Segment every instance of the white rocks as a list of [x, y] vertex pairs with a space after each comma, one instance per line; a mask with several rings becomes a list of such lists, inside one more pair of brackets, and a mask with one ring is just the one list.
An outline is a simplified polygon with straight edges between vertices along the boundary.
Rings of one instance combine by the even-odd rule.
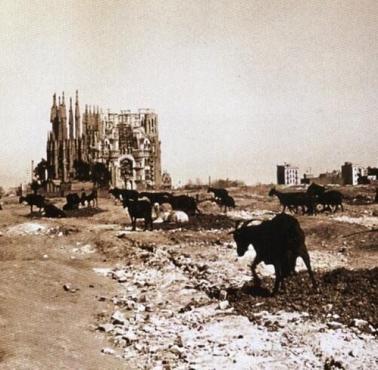
[[114, 355], [115, 353], [115, 351], [111, 348], [105, 347], [107, 348], [104, 348], [100, 351], [103, 353], [109, 355]]
[[357, 318], [353, 319], [351, 325], [358, 328], [364, 328], [368, 326], [369, 325], [367, 321], [360, 319], [355, 319]]
[[129, 344], [130, 343], [137, 341], [139, 338], [135, 333], [133, 330], [129, 330], [123, 334], [123, 338], [127, 340]]
[[219, 298], [219, 299], [224, 301], [225, 299], [226, 301], [227, 295], [228, 294], [226, 290], [222, 289], [221, 291], [220, 289]]
[[112, 273], [112, 269], [110, 268], [93, 268], [93, 271], [99, 275], [104, 276], [104, 277], [110, 275], [108, 274]]
[[224, 300], [226, 301], [221, 301], [219, 304], [219, 308], [222, 310], [224, 310], [228, 308], [229, 307], [229, 303], [228, 300]]
[[69, 292], [74, 293], [78, 291], [79, 289], [80, 288], [76, 288], [72, 287], [72, 285], [68, 283], [66, 284], [64, 284], [63, 287], [64, 290]]
[[24, 223], [12, 226], [7, 229], [7, 233], [11, 235], [35, 235], [44, 234], [48, 232], [48, 230], [46, 226], [45, 225], [31, 222], [29, 223]]
[[123, 313], [117, 310], [118, 311], [115, 311], [111, 317], [112, 319], [114, 324], [125, 324], [127, 320], [125, 318]]
[[355, 327], [362, 331], [373, 334], [376, 332], [376, 329], [367, 322], [366, 320], [358, 319], [356, 319], [356, 318], [352, 320], [351, 325], [353, 327]]
[[[272, 368], [322, 368], [325, 357], [332, 352], [344, 363], [355, 361], [350, 368], [356, 368], [365, 361], [370, 367], [374, 360], [372, 353], [377, 347], [371, 339], [368, 343], [365, 338], [372, 338], [372, 336], [360, 333], [356, 327], [365, 325], [356, 321], [353, 328], [349, 329], [339, 323], [331, 305], [326, 310], [330, 316], [330, 329], [323, 324], [311, 321], [307, 313], [289, 313], [282, 311], [275, 313], [264, 311], [255, 314], [256, 321], [269, 326], [259, 325], [238, 314], [228, 315], [232, 308], [227, 299], [227, 292], [224, 287], [241, 285], [250, 278], [249, 266], [234, 262], [235, 250], [229, 250], [226, 244], [212, 246], [212, 254], [223, 258], [214, 258], [196, 253], [183, 256], [181, 246], [157, 246], [154, 253], [147, 254], [141, 263], [129, 268], [117, 268], [112, 272], [117, 272], [117, 278], [110, 274], [115, 279], [127, 277], [125, 283], [118, 286], [121, 293], [113, 302], [123, 310], [116, 318], [125, 320], [109, 332], [116, 344], [123, 347], [122, 356], [126, 359], [137, 359], [139, 368], [209, 369], [211, 368], [233, 370], [241, 369], [245, 363], [250, 368], [261, 368], [265, 366]], [[212, 301], [198, 287], [205, 289], [221, 289], [219, 302]], [[136, 248], [139, 258], [141, 253]], [[264, 304], [259, 302], [256, 307]]]
[[113, 279], [117, 280], [119, 283], [123, 283], [127, 281], [127, 277], [125, 271], [123, 270], [116, 270], [118, 271], [113, 271], [112, 274]]
[[339, 329], [343, 328], [343, 324], [339, 322], [335, 321], [329, 321], [331, 322], [327, 322], [327, 326], [332, 329]]
[[183, 354], [184, 350], [185, 349], [181, 348], [177, 345], [173, 345], [169, 350], [173, 353], [179, 356], [181, 356]]
[[98, 329], [107, 333], [108, 332], [112, 331], [114, 329], [114, 325], [109, 323], [105, 323], [107, 324], [102, 324], [98, 326]]

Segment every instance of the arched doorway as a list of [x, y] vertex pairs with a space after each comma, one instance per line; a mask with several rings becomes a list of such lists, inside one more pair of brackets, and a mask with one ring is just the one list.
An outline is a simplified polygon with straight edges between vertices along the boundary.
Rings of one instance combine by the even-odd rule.
[[135, 189], [135, 160], [132, 155], [123, 155], [119, 157], [115, 163], [115, 174], [114, 172], [115, 177], [113, 183], [118, 187], [129, 189]]

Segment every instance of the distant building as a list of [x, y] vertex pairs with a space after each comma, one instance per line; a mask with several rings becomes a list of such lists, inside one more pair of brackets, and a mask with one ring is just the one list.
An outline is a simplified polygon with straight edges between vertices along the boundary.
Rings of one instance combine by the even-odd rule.
[[366, 175], [371, 176], [375, 176], [377, 180], [378, 176], [378, 168], [376, 167], [368, 167], [367, 170], [368, 174]]
[[361, 177], [367, 176], [367, 170], [365, 167], [355, 164], [350, 163], [352, 162], [345, 162], [343, 166], [342, 164], [341, 170], [343, 182], [344, 185], [356, 185], [359, 183], [358, 180]]
[[310, 174], [304, 174], [303, 179], [302, 177], [301, 182], [302, 184], [306, 184], [315, 183], [324, 185], [331, 184], [337, 184], [341, 185], [343, 184], [343, 180], [341, 174], [341, 172], [337, 170], [333, 170], [334, 171], [319, 174], [319, 176], [315, 176]]
[[286, 164], [281, 165], [277, 165], [277, 184], [288, 185], [298, 185], [299, 183], [298, 167], [292, 166], [289, 164], [284, 163]]
[[64, 94], [57, 99], [54, 93], [50, 118], [52, 129], [48, 135], [47, 147], [48, 179], [50, 184], [59, 187], [65, 183], [69, 183], [81, 177], [81, 173], [87, 173], [89, 167], [97, 163], [104, 164], [110, 172], [112, 185], [134, 189], [157, 188], [162, 186], [161, 169], [161, 145], [158, 130], [158, 115], [148, 109], [141, 109], [136, 113], [132, 113], [128, 110], [124, 110], [119, 113], [110, 113], [105, 114], [98, 108], [85, 106], [84, 115], [80, 114], [78, 91], [73, 105], [72, 99], [69, 100], [69, 109], [67, 113]]

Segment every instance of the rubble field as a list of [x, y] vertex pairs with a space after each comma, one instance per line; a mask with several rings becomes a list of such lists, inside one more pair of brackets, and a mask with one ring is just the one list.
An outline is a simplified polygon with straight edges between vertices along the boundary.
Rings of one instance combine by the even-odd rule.
[[[230, 234], [237, 220], [270, 219], [281, 210], [277, 199], [266, 196], [269, 186], [230, 189], [238, 207], [224, 214], [205, 192], [199, 194], [201, 214], [191, 218], [188, 224], [156, 223], [153, 231], [142, 231], [143, 223], [138, 223], [137, 231], [132, 232], [127, 212], [110, 198], [100, 198], [98, 209], [85, 208], [70, 212], [66, 219], [48, 219], [11, 200], [4, 202], [4, 210], [0, 214], [0, 368], [5, 369], [327, 369], [355, 369], [376, 368], [378, 361], [378, 314], [377, 310], [378, 246], [378, 233], [374, 231], [378, 226], [378, 205], [371, 202], [374, 189], [367, 187], [348, 188], [345, 212], [333, 214], [323, 213], [314, 216], [296, 215], [305, 233], [312, 266], [320, 288], [313, 290], [302, 260], [297, 261], [297, 273], [286, 280], [286, 289], [271, 297], [275, 269], [261, 263], [257, 270], [263, 281], [259, 288], [252, 283], [249, 265], [254, 257], [253, 247], [241, 258], [237, 257], [235, 244]], [[57, 197], [53, 202], [60, 207], [65, 201]]]

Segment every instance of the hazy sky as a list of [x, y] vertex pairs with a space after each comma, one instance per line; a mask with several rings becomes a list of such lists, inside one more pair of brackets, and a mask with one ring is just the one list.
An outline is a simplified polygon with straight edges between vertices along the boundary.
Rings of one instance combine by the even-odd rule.
[[148, 107], [155, 109], [159, 116], [163, 168], [171, 173], [176, 183], [198, 178], [206, 181], [208, 176], [241, 179], [249, 183], [275, 181], [275, 164], [285, 161], [299, 166], [302, 172], [311, 167], [313, 172], [338, 169], [345, 160], [378, 167], [378, 1], [275, 0], [247, 1], [174, 1], [170, 0], [148, 1], [26, 1], [2, 0], [0, 10], [0, 114], [1, 136], [0, 157], [0, 185], [16, 183], [25, 178], [32, 158], [37, 161], [46, 156], [46, 137], [50, 128], [49, 115], [53, 93], [65, 90], [66, 98], [79, 89], [82, 112], [85, 104], [91, 104], [115, 111]]

